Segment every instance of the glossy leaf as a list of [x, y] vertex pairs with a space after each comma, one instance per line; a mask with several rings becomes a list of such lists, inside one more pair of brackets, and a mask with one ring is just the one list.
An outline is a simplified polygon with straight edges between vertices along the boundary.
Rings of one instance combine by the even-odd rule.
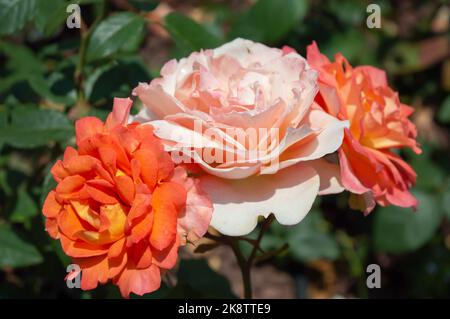
[[301, 223], [292, 228], [288, 228], [288, 236], [289, 250], [293, 257], [298, 260], [303, 262], [321, 259], [335, 260], [339, 255], [339, 248], [335, 239], [327, 230], [325, 222], [319, 211], [311, 211]]
[[301, 18], [305, 16], [309, 7], [309, 0], [286, 0], [282, 1], [276, 0], [258, 0], [250, 9], [241, 16], [233, 26], [230, 33], [230, 38], [242, 37], [258, 41], [273, 43], [279, 40], [295, 26], [300, 22]]
[[87, 53], [87, 60], [91, 61], [107, 57], [119, 52], [131, 52], [136, 51], [143, 38], [145, 22], [141, 17], [129, 12], [123, 12], [111, 16], [101, 22], [93, 32], [89, 42]]
[[400, 253], [412, 251], [421, 247], [433, 236], [442, 219], [442, 215], [438, 206], [437, 198], [433, 195], [428, 194], [420, 191], [413, 192], [418, 199], [420, 204], [419, 209], [415, 212], [411, 209], [405, 209], [393, 206], [378, 209], [375, 213], [374, 230], [373, 228], [375, 248], [379, 251], [394, 253]]
[[0, 268], [8, 267], [12, 267], [12, 268], [29, 266], [41, 263], [43, 259], [41, 255], [37, 249], [31, 244], [26, 242], [16, 235], [12, 229], [5, 225], [0, 225]]
[[438, 119], [443, 123], [449, 124], [450, 122], [450, 94], [443, 102], [438, 112]]
[[23, 184], [18, 191], [16, 204], [14, 209], [9, 219], [12, 222], [25, 223], [38, 214], [38, 209], [32, 197], [28, 193]]
[[188, 53], [191, 51], [196, 51], [203, 49], [213, 48], [219, 46], [221, 42], [218, 38], [206, 29], [206, 28], [190, 18], [175, 12], [165, 16], [165, 27], [168, 31], [177, 45]]
[[0, 0], [0, 35], [4, 35], [11, 34], [22, 29], [28, 21], [30, 21], [34, 15], [35, 12], [36, 2], [35, 0]]
[[31, 148], [45, 145], [51, 141], [63, 141], [69, 139], [73, 134], [73, 126], [64, 114], [60, 112], [49, 110], [39, 109], [29, 106], [15, 106], [10, 113], [11, 120], [6, 126], [0, 127], [0, 143], [6, 143], [15, 147], [22, 148]]
[[36, 14], [35, 23], [40, 32], [46, 36], [49, 36], [56, 32], [58, 29], [62, 27], [68, 16], [66, 9], [69, 3], [68, 1], [64, 0], [36, 0]]

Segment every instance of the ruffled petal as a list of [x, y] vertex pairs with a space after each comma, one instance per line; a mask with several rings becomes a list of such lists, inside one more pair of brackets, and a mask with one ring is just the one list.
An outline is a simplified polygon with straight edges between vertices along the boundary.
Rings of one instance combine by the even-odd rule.
[[200, 177], [202, 185], [214, 203], [214, 210], [211, 225], [224, 235], [237, 236], [246, 235], [252, 231], [257, 224], [258, 216], [267, 217], [270, 213], [274, 214], [277, 220], [284, 225], [293, 225], [299, 223], [309, 211], [318, 193], [320, 185], [320, 177], [313, 168], [298, 163], [273, 175], [260, 175], [241, 180], [233, 180], [221, 179], [210, 175]]

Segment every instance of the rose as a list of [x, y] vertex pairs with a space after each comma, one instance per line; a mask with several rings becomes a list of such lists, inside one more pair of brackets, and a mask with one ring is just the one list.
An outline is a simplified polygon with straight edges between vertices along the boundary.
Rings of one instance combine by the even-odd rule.
[[60, 240], [63, 249], [82, 269], [81, 289], [94, 289], [98, 284], [111, 280], [118, 285], [123, 296], [128, 297], [131, 292], [140, 295], [159, 289], [162, 274], [176, 264], [179, 245], [199, 238], [207, 231], [212, 211], [211, 203], [198, 187], [198, 181], [188, 178], [185, 169], [180, 166], [175, 167], [168, 153], [164, 151], [160, 142], [153, 134], [151, 126], [134, 123], [126, 125], [132, 103], [131, 99], [115, 99], [113, 112], [109, 115], [105, 125], [97, 118], [87, 117], [76, 121], [76, 139], [78, 150], [67, 146], [63, 159], [56, 162], [51, 171], [58, 186], [48, 194], [43, 207], [43, 213], [46, 218], [46, 229], [52, 238]]
[[[237, 39], [216, 49], [192, 53], [188, 58], [169, 61], [161, 70], [161, 78], [154, 79], [150, 84], [142, 83], [133, 91], [146, 106], [134, 120], [151, 123], [155, 128], [155, 134], [164, 140], [165, 146], [175, 157], [197, 163], [208, 175], [201, 178], [214, 203], [213, 226], [226, 235], [244, 235], [255, 227], [258, 215], [267, 216], [272, 211], [280, 223], [287, 224], [297, 224], [308, 212], [318, 192], [334, 192], [342, 190], [328, 169], [336, 170], [332, 165], [322, 160], [311, 162], [337, 150], [341, 144], [346, 123], [338, 120], [312, 104], [317, 91], [316, 72], [310, 68], [306, 60], [295, 52], [287, 52], [247, 40]], [[324, 175], [321, 182], [318, 174]], [[322, 169], [316, 170], [318, 164]]]
[[388, 85], [385, 72], [369, 65], [352, 68], [346, 59], [337, 53], [334, 63], [321, 54], [315, 42], [307, 48], [307, 59], [311, 66], [319, 71], [319, 93], [316, 98], [316, 102], [330, 114], [340, 119], [348, 120], [350, 124], [349, 128], [345, 130], [344, 142], [339, 151], [340, 170], [342, 178], [342, 182], [346, 189], [356, 194], [364, 194], [360, 197], [354, 197], [350, 204], [355, 207], [362, 208], [367, 214], [374, 208], [375, 202], [383, 206], [392, 204], [403, 207], [417, 207], [417, 201], [409, 190], [416, 180], [416, 175], [412, 168], [397, 155], [393, 150], [409, 147], [418, 155], [421, 151], [416, 140], [417, 132], [415, 126], [408, 119], [413, 112], [412, 108], [400, 102], [397, 92], [393, 91]]

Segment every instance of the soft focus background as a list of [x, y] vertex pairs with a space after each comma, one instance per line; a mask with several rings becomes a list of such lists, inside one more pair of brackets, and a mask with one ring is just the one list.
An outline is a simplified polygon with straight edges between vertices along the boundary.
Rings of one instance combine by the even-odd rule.
[[[201, 48], [212, 48], [239, 36], [279, 47], [286, 45], [294, 47], [304, 56], [307, 45], [316, 40], [324, 53], [330, 57], [341, 51], [353, 65], [370, 64], [387, 70], [391, 85], [400, 92], [401, 101], [415, 107], [413, 119], [419, 130], [419, 138], [424, 151], [422, 156], [403, 153], [418, 173], [418, 183], [414, 190], [421, 203], [418, 211], [394, 208], [378, 208], [368, 217], [348, 208], [346, 195], [322, 197], [303, 223], [289, 229], [273, 223], [263, 242], [264, 249], [276, 249], [288, 242], [289, 248], [280, 250], [280, 255], [260, 263], [253, 269], [254, 295], [258, 298], [305, 298], [450, 297], [450, 159], [449, 144], [450, 122], [450, 1], [411, 1], [239, 0], [125, 1], [84, 0], [80, 1], [46, 0], [0, 0], [0, 298], [56, 298], [119, 298], [118, 289], [110, 284], [89, 292], [67, 288], [64, 279], [69, 260], [62, 252], [58, 242], [51, 240], [45, 232], [40, 207], [47, 193], [54, 185], [48, 171], [65, 147], [74, 143], [73, 121], [84, 115], [94, 115], [104, 119], [111, 107], [112, 97], [127, 97], [139, 81], [148, 81], [157, 75], [163, 63], [173, 57], [181, 57]], [[172, 273], [159, 292], [145, 296], [150, 298], [173, 297], [240, 297], [242, 288], [240, 273], [233, 255], [226, 246], [193, 256], [194, 246], [183, 250], [180, 271]], [[380, 30], [366, 27], [367, 5], [372, 2], [381, 6], [382, 23]], [[66, 25], [68, 3], [78, 3], [81, 8], [81, 29], [69, 29]], [[381, 289], [368, 289], [366, 267], [373, 262], [381, 266]], [[242, 249], [247, 252], [251, 249], [243, 245]], [[212, 247], [203, 245], [200, 250]]]

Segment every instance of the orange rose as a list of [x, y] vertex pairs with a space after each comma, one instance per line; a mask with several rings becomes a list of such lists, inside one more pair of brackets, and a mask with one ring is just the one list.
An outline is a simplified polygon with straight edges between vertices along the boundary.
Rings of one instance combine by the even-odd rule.
[[377, 203], [383, 206], [392, 204], [403, 207], [416, 207], [418, 203], [409, 190], [411, 186], [415, 184], [416, 175], [412, 168], [392, 150], [408, 147], [419, 155], [421, 151], [416, 141], [417, 132], [415, 126], [407, 119], [413, 112], [413, 108], [401, 103], [397, 93], [388, 86], [386, 75], [384, 71], [370, 66], [363, 66], [352, 68], [346, 59], [340, 54], [336, 54], [336, 60], [332, 62], [319, 52], [318, 46], [314, 43], [307, 48], [307, 59], [311, 67], [319, 71], [319, 93], [314, 101], [330, 114], [342, 120], [349, 120], [350, 126], [345, 132], [343, 144], [339, 151], [340, 170], [342, 182], [345, 188], [356, 194], [365, 194], [357, 200], [352, 201], [353, 205], [364, 209], [366, 213], [370, 212]]
[[113, 110], [104, 124], [99, 119], [92, 117], [84, 118], [76, 122], [76, 138], [78, 150], [68, 146], [62, 160], [57, 161], [50, 172], [58, 183], [57, 187], [49, 193], [43, 207], [43, 213], [46, 218], [46, 229], [52, 238], [60, 240], [63, 250], [82, 270], [81, 289], [94, 289], [100, 283], [105, 283], [109, 280], [118, 285], [123, 296], [128, 297], [131, 292], [140, 295], [159, 289], [162, 274], [176, 264], [180, 244], [199, 238], [207, 231], [212, 211], [212, 205], [199, 188], [197, 181], [187, 177], [185, 169], [180, 166], [175, 167], [169, 154], [164, 152], [159, 140], [153, 134], [152, 125], [126, 124], [132, 103], [131, 99], [115, 99]]

